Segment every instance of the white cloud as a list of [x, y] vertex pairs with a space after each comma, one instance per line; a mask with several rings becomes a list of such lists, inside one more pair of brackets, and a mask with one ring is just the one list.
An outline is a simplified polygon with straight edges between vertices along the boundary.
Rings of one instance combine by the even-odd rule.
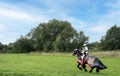
[[[89, 27], [91, 28], [89, 30], [92, 32], [100, 33], [104, 33], [115, 24], [118, 24], [116, 25], [120, 26], [120, 20], [119, 22], [120, 18], [120, 8], [119, 10], [120, 6], [120, 0], [116, 0], [118, 1], [114, 3], [107, 3], [106, 5], [110, 7], [112, 9], [108, 9], [110, 10], [106, 13], [102, 15], [98, 16], [97, 21], [91, 24], [93, 27]], [[118, 2], [118, 3], [117, 4], [117, 2]]]
[[116, 24], [120, 25], [120, 20], [119, 22], [120, 18], [120, 10], [116, 10], [112, 11], [103, 16], [103, 20], [109, 23], [110, 24]]
[[100, 25], [96, 26], [93, 26], [90, 30], [96, 33], [102, 33], [106, 32], [106, 31], [108, 28], [108, 26]]
[[2, 42], [4, 44], [8, 44], [13, 42], [17, 39], [15, 38], [19, 38], [21, 34], [21, 33], [10, 31], [3, 31], [5, 32], [0, 32], [0, 42]]
[[2, 32], [6, 30], [6, 26], [2, 24], [0, 24], [0, 32]]
[[110, 3], [108, 3], [110, 2], [106, 3], [106, 6], [116, 9], [114, 8], [120, 8], [120, 0], [116, 0], [114, 2]]
[[[8, 31], [8, 26], [6, 25], [0, 24], [0, 42], [5, 43], [3, 44], [7, 44], [11, 41], [12, 41], [13, 38], [14, 40], [14, 36], [11, 36], [9, 35], [10, 31]], [[10, 40], [10, 41], [9, 42], [9, 40]], [[8, 41], [8, 42], [7, 43], [7, 41]]]
[[78, 32], [81, 31], [85, 30], [85, 28], [87, 25], [87, 23], [79, 19], [71, 17], [67, 17], [62, 19], [65, 19], [71, 23], [72, 25]]
[[20, 19], [25, 20], [33, 21], [33, 18], [29, 15], [23, 12], [18, 11], [20, 12], [14, 10], [2, 9], [0, 9], [0, 15], [2, 16], [6, 16], [7, 17]]

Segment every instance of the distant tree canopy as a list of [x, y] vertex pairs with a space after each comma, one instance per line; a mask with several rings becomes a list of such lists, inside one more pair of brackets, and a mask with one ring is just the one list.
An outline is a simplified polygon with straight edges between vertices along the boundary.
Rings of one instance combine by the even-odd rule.
[[102, 43], [98, 42], [93, 42], [89, 44], [89, 47], [90, 51], [100, 51], [101, 50], [100, 45]]
[[87, 41], [88, 41], [88, 37], [85, 36], [83, 31], [80, 31], [79, 33], [73, 28], [69, 22], [65, 21], [61, 21], [54, 19], [52, 20], [51, 20], [47, 23], [41, 23], [36, 27], [31, 30], [25, 37], [23, 36], [22, 36], [13, 43], [10, 43], [7, 48], [7, 52], [22, 53], [26, 53], [34, 51], [43, 52], [67, 52], [71, 51], [75, 48], [80, 48], [86, 40]]
[[2, 53], [6, 52], [7, 46], [8, 45], [5, 45], [0, 42], [0, 53]]
[[120, 27], [117, 27], [117, 25], [115, 25], [109, 29], [104, 37], [102, 37], [101, 42], [101, 49], [104, 50], [116, 50], [120, 49]]
[[13, 51], [11, 52], [18, 53], [27, 53], [33, 51], [33, 47], [32, 44], [33, 44], [32, 40], [25, 37], [21, 36], [19, 39], [14, 42], [15, 43], [10, 45], [13, 46], [11, 50]]
[[[9, 45], [2, 45], [4, 44], [0, 43], [0, 52], [24, 53], [28, 53], [33, 51], [44, 52], [67, 52], [71, 51], [76, 48], [81, 49], [82, 45], [87, 41], [88, 41], [88, 37], [84, 35], [84, 32], [82, 31], [77, 32], [71, 25], [69, 22], [65, 21], [61, 21], [54, 19], [46, 23], [41, 23], [36, 27], [31, 30], [26, 36], [22, 36], [13, 43], [9, 43]], [[119, 50], [120, 48], [120, 27], [119, 27], [116, 25], [115, 25], [108, 30], [107, 31], [105, 36], [103, 36], [100, 42], [94, 42], [89, 44], [89, 49], [94, 51], [101, 50]]]
[[84, 43], [84, 41], [88, 40], [88, 37], [85, 36], [83, 32], [77, 33], [75, 29], [73, 28], [69, 22], [65, 21], [59, 21], [55, 19], [51, 20], [47, 23], [41, 23], [35, 28], [30, 31], [31, 32], [26, 35], [34, 41], [33, 44], [34, 49], [36, 50], [48, 52], [53, 51], [57, 51], [61, 52], [70, 51], [77, 46], [78, 47], [80, 48], [81, 42]]

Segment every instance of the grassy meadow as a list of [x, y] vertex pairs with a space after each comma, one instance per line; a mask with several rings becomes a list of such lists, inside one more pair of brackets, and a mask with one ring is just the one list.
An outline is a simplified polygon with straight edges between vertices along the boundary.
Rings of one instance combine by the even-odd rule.
[[[81, 71], [76, 67], [77, 65], [76, 60], [77, 60], [76, 56], [74, 57], [70, 54], [52, 54], [40, 53], [42, 54], [35, 53], [31, 53], [29, 54], [0, 54], [0, 76], [120, 76], [120, 58], [118, 55], [117, 57], [113, 56], [102, 56], [98, 55], [99, 59], [109, 68], [101, 71], [99, 72], [101, 73], [96, 73], [94, 69], [92, 73]], [[90, 69], [87, 65], [87, 69], [90, 70]]]

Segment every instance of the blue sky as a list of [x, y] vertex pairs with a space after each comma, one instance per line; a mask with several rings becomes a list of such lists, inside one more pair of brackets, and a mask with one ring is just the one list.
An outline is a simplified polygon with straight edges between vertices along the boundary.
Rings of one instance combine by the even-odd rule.
[[78, 31], [84, 31], [85, 35], [89, 37], [89, 42], [99, 41], [106, 33], [106, 32], [109, 28], [115, 24], [118, 24], [116, 25], [120, 26], [120, 0], [0, 0], [0, 42], [4, 43], [2, 44], [7, 44], [16, 41], [16, 39], [20, 38], [21, 35], [26, 35], [31, 29], [36, 27], [39, 23], [46, 22], [47, 22], [52, 19], [65, 20], [66, 20], [72, 24], [73, 28], [74, 28]]

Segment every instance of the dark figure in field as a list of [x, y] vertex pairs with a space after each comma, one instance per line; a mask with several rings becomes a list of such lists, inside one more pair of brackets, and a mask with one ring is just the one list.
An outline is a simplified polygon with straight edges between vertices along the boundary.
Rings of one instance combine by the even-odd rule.
[[[87, 63], [91, 69], [89, 72], [93, 72], [92, 71], [95, 67], [96, 69], [97, 74], [99, 71], [107, 68], [97, 57], [93, 56], [85, 56], [83, 60], [83, 62], [81, 58], [82, 54], [78, 49], [75, 49], [73, 52], [73, 56], [76, 55], [77, 55], [78, 58], [77, 63], [78, 63], [77, 68], [79, 68], [81, 71], [83, 67], [84, 71], [87, 71], [86, 66]], [[82, 68], [80, 66], [81, 64]]]

